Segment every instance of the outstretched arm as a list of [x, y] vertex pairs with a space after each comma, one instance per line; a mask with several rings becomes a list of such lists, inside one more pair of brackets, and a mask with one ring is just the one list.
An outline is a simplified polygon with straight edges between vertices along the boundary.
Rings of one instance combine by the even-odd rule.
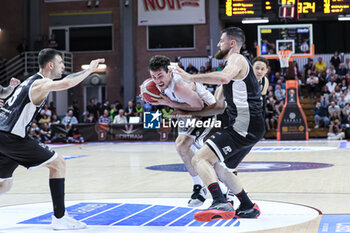
[[229, 58], [226, 67], [221, 71], [212, 72], [208, 73], [200, 74], [196, 74], [192, 75], [186, 72], [182, 69], [176, 65], [176, 69], [172, 71], [178, 74], [186, 80], [190, 81], [203, 83], [210, 84], [225, 84], [229, 83], [233, 79], [238, 79], [242, 78], [247, 73], [248, 67], [248, 63], [242, 55], [238, 54], [232, 54]]
[[21, 83], [20, 80], [19, 80], [15, 78], [11, 78], [10, 83], [8, 87], [4, 87], [0, 86], [0, 98], [5, 98], [9, 96], [11, 94], [15, 87], [16, 87]]
[[83, 71], [71, 74], [67, 76], [61, 80], [55, 81], [47, 78], [36, 80], [33, 84], [30, 94], [34, 104], [39, 104], [45, 99], [49, 92], [54, 91], [56, 91], [65, 90], [75, 86], [81, 82], [92, 73], [96, 71], [98, 67], [99, 63], [104, 63], [105, 59], [95, 59], [97, 60], [92, 60], [88, 69]]

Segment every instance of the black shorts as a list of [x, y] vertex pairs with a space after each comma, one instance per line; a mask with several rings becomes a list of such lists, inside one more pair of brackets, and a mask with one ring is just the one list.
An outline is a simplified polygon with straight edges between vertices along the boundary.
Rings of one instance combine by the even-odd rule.
[[57, 154], [46, 145], [33, 139], [28, 137], [24, 138], [11, 134], [4, 132], [0, 132], [0, 180], [11, 178], [14, 170], [16, 169], [19, 164], [29, 169], [33, 169], [40, 166], [52, 161], [57, 157]]
[[[192, 138], [196, 141], [203, 141], [203, 140], [207, 134], [211, 131], [212, 127], [197, 127], [193, 126], [195, 127], [178, 127], [178, 134], [181, 135], [185, 135]], [[206, 121], [215, 121], [216, 119], [216, 117], [214, 116], [212, 117], [204, 117], [194, 120], [197, 121], [199, 120], [203, 122]], [[180, 118], [179, 121], [184, 121], [186, 125], [187, 120], [188, 121], [190, 122], [195, 118], [189, 118], [183, 119], [185, 118]]]
[[235, 131], [232, 126], [227, 127], [211, 136], [206, 142], [206, 143], [212, 150], [217, 156], [221, 162], [225, 164], [227, 168], [231, 169], [235, 169], [238, 165], [250, 151], [255, 144], [264, 136], [265, 130], [264, 121], [262, 117], [251, 119], [249, 127], [248, 132], [245, 137], [241, 134]]

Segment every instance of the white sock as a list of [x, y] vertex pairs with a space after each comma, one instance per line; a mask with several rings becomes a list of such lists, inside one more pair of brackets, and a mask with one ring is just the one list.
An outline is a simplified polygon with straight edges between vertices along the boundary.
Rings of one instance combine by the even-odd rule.
[[192, 176], [192, 178], [194, 185], [198, 185], [196, 184], [203, 186], [203, 183], [199, 175], [195, 176]]

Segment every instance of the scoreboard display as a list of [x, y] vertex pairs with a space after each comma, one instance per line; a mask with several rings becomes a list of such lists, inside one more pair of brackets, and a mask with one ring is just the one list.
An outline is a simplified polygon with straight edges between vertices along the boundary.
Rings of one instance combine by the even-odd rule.
[[337, 19], [338, 15], [350, 15], [350, 0], [277, 0], [279, 1], [273, 0], [220, 0], [221, 8], [224, 8], [225, 13], [221, 15], [223, 19], [239, 20], [243, 18], [247, 18], [275, 16], [275, 17], [271, 17], [272, 19], [276, 17], [285, 18], [304, 19], [310, 18], [328, 20]]

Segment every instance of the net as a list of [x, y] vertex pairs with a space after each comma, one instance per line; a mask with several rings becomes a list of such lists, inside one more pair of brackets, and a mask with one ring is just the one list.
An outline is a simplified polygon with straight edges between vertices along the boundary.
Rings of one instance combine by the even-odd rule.
[[292, 61], [291, 56], [293, 52], [290, 50], [279, 50], [278, 53], [278, 55], [280, 63], [280, 67], [283, 68], [288, 68], [289, 66], [289, 61]]

